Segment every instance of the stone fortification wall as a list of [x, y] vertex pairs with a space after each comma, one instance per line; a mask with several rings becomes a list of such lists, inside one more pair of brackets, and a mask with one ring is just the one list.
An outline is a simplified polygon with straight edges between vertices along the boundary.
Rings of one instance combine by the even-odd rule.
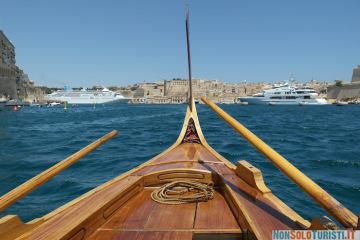
[[330, 99], [336, 99], [340, 100], [355, 99], [360, 98], [360, 82], [358, 83], [348, 84], [344, 84], [339, 86], [335, 85], [329, 86], [327, 90], [327, 98]]
[[357, 66], [357, 67], [353, 69], [352, 81], [353, 83], [356, 82], [360, 82], [360, 65]]
[[[233, 103], [238, 102], [238, 98], [244, 96], [251, 96], [265, 89], [271, 88], [273, 84], [265, 83], [245, 83], [247, 82], [231, 83], [223, 82], [218, 80], [200, 79], [193, 79], [192, 82], [193, 96], [196, 102], [203, 96], [217, 103]], [[132, 102], [137, 103], [184, 103], [188, 101], [188, 79], [178, 79], [166, 80], [162, 82], [154, 83], [141, 83], [127, 88], [133, 92], [133, 97]], [[325, 82], [320, 82], [313, 80], [304, 84], [296, 83], [302, 87], [314, 87], [314, 89], [320, 93], [326, 93], [326, 88], [328, 84]]]
[[20, 91], [18, 85], [18, 98], [26, 102], [40, 102], [44, 101], [44, 91], [39, 87], [37, 87], [31, 84], [21, 84]]
[[0, 76], [0, 97], [2, 96], [12, 99], [17, 97], [16, 90], [16, 78], [14, 77], [4, 76]]
[[[216, 80], [200, 79], [192, 79], [193, 89], [193, 97], [197, 100], [204, 96], [216, 102], [235, 102], [239, 96], [253, 95], [259, 91], [264, 87], [264, 84], [252, 83], [248, 84], [244, 83], [228, 83]], [[175, 79], [171, 80], [164, 80], [164, 96], [172, 98], [172, 102], [178, 103], [176, 102], [180, 101], [187, 101], [188, 84], [188, 80], [184, 79]]]
[[17, 92], [16, 79], [18, 71], [15, 60], [15, 48], [13, 45], [0, 29], [0, 95], [4, 96], [7, 98], [17, 98]]

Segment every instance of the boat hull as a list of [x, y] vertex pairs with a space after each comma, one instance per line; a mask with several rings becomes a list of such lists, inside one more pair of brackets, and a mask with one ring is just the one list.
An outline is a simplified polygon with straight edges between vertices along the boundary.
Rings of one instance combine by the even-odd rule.
[[47, 100], [62, 102], [67, 102], [68, 104], [85, 105], [101, 104], [105, 104], [119, 102], [127, 102], [128, 100], [129, 99], [119, 98], [116, 99], [112, 98], [107, 99], [105, 98], [99, 98], [89, 99], [77, 98], [59, 97], [60, 98], [55, 98], [49, 99]]
[[70, 90], [60, 90], [52, 93], [45, 96], [45, 101], [58, 102], [66, 102], [69, 104], [102, 104], [120, 101], [127, 101], [129, 100], [122, 95], [109, 90], [105, 87], [102, 91], [86, 90], [78, 90], [74, 91]]
[[248, 102], [249, 105], [326, 105], [327, 103], [325, 99], [283, 99], [279, 100], [266, 98], [262, 97], [240, 97], [241, 102]]

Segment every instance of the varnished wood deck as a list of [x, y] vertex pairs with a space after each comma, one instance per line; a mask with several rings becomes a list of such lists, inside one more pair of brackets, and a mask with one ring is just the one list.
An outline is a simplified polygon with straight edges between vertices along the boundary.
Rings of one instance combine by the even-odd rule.
[[[208, 170], [210, 169], [206, 166], [210, 166], [216, 170], [224, 172], [229, 171], [225, 166], [224, 163], [211, 154], [203, 145], [197, 144], [185, 143], [178, 146], [157, 159], [150, 164], [141, 168], [130, 175], [143, 175], [151, 172], [174, 168], [186, 168], [204, 170]], [[218, 164], [201, 164], [197, 161], [200, 159], [206, 161], [211, 161]]]
[[143, 191], [127, 203], [112, 216], [112, 218], [102, 225], [89, 239], [125, 239], [124, 236], [128, 235], [137, 237], [141, 236], [145, 239], [159, 236], [173, 238], [182, 237], [178, 239], [192, 239], [192, 234], [198, 232], [207, 232], [238, 233], [240, 237], [241, 230], [231, 211], [222, 195], [216, 192], [214, 199], [208, 202], [177, 205], [166, 205], [155, 202], [151, 199], [150, 194], [154, 189], [150, 188]]
[[[298, 229], [302, 227], [294, 221], [284, 214], [285, 209], [280, 208], [276, 202], [272, 201], [273, 197], [272, 193], [266, 193], [267, 197], [260, 191], [252, 187], [236, 175], [235, 171], [227, 166], [217, 158], [205, 147], [199, 144], [190, 144], [186, 143], [179, 146], [152, 162], [152, 166], [146, 166], [133, 173], [132, 175], [142, 175], [151, 172], [174, 168], [186, 168], [203, 170], [207, 170], [218, 174], [222, 179], [234, 196], [233, 201], [237, 201], [237, 204], [241, 206], [238, 210], [234, 209], [235, 215], [238, 215], [239, 222], [243, 224], [243, 228], [247, 229], [253, 227], [260, 236], [268, 236], [271, 240], [271, 231], [274, 229]], [[218, 215], [214, 212], [218, 203], [214, 203], [213, 208], [208, 208], [209, 212], [209, 217], [213, 217]], [[214, 163], [210, 163], [200, 164], [197, 160], [201, 160]], [[205, 205], [210, 206], [211, 204]], [[229, 201], [231, 201], [229, 196]]]

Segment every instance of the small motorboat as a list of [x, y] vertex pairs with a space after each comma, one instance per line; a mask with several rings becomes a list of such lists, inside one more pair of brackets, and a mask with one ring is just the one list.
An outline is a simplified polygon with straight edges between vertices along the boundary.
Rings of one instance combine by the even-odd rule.
[[61, 103], [59, 102], [50, 102], [49, 104], [48, 102], [48, 107], [53, 107], [61, 105]]
[[350, 104], [348, 102], [342, 101], [339, 101], [335, 102], [335, 105], [338, 106], [344, 106]]

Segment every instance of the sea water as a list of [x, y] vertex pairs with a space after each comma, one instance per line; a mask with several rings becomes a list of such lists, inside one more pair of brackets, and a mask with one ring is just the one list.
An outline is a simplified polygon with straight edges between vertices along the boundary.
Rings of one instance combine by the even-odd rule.
[[[168, 148], [177, 138], [183, 122], [186, 105], [132, 105], [118, 104], [71, 107], [65, 112], [62, 107], [45, 108], [33, 107], [26, 107], [17, 112], [3, 109], [0, 113], [0, 195], [4, 194], [30, 178], [50, 167], [113, 129], [119, 130], [119, 135], [88, 155], [66, 170], [0, 214], [18, 214], [25, 221], [41, 216], [122, 173], [135, 167]], [[336, 106], [255, 106], [221, 105], [222, 108], [246, 126], [337, 199], [356, 214], [360, 214], [360, 105]], [[203, 132], [209, 144], [224, 157], [234, 163], [240, 160], [246, 160], [261, 170], [266, 183], [277, 196], [306, 219], [327, 215], [316, 203], [251, 146], [238, 134], [205, 105], [197, 105], [198, 113]]]

